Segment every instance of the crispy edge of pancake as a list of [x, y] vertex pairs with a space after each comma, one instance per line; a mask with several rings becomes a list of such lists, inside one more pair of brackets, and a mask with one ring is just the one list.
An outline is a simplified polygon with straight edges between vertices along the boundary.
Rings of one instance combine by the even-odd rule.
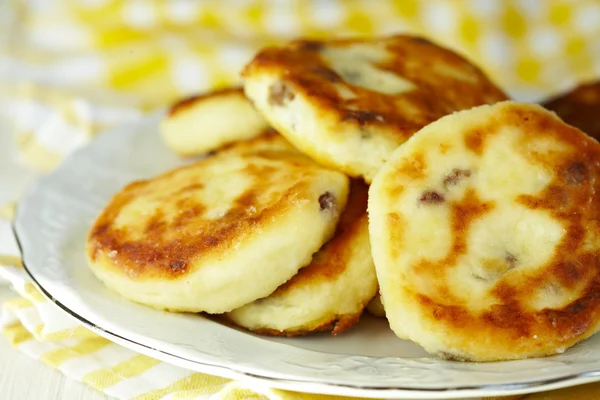
[[305, 336], [318, 333], [330, 332], [331, 336], [336, 336], [347, 331], [359, 323], [362, 313], [349, 314], [341, 315], [330, 321], [322, 323], [316, 323], [302, 329], [294, 330], [281, 330], [265, 328], [249, 329], [237, 324], [227, 317], [227, 314], [218, 314], [212, 315], [208, 314], [207, 317], [211, 318], [218, 322], [235, 329], [240, 329], [244, 331], [263, 336], [282, 337], [291, 338]]
[[204, 101], [231, 96], [236, 97], [244, 96], [242, 87], [232, 87], [228, 88], [224, 88], [200, 94], [190, 96], [180, 100], [173, 104], [169, 109], [167, 113], [168, 117], [173, 117], [196, 106]]

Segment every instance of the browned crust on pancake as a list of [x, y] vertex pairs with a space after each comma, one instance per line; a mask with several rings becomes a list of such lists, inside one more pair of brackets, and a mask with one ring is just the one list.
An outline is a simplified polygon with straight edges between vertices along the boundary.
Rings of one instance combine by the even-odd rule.
[[598, 140], [600, 139], [600, 80], [583, 84], [566, 93], [554, 97], [545, 101], [542, 105], [550, 110], [554, 111], [557, 115], [567, 123], [574, 126]]
[[191, 96], [187, 98], [183, 99], [172, 105], [168, 112], [168, 116], [172, 117], [179, 113], [189, 108], [194, 105], [206, 100], [211, 100], [216, 97], [227, 96], [232, 96], [230, 95], [245, 97], [244, 94], [243, 88], [239, 87], [234, 87], [232, 88], [225, 88], [218, 90], [205, 93], [198, 95]]
[[[516, 126], [534, 134], [523, 134], [519, 139], [520, 148], [528, 152], [530, 158], [554, 171], [554, 180], [537, 195], [521, 195], [516, 199], [518, 203], [533, 210], [544, 210], [563, 225], [565, 233], [552, 258], [547, 264], [529, 272], [520, 279], [498, 279], [491, 292], [498, 303], [479, 315], [473, 313], [447, 290], [445, 271], [456, 266], [458, 261], [468, 250], [466, 239], [472, 222], [493, 208], [495, 203], [482, 201], [474, 191], [468, 191], [464, 199], [450, 203], [453, 244], [446, 257], [438, 261], [423, 260], [413, 265], [415, 274], [430, 275], [438, 285], [439, 291], [436, 299], [416, 292], [410, 292], [427, 316], [455, 332], [463, 331], [464, 338], [476, 332], [478, 336], [492, 338], [499, 348], [512, 349], [516, 355], [534, 346], [546, 349], [565, 348], [594, 333], [600, 321], [600, 243], [596, 242], [591, 250], [584, 248], [585, 234], [590, 231], [600, 237], [600, 145], [588, 136], [537, 108], [526, 108], [513, 104], [497, 110], [495, 117], [464, 136], [478, 136], [474, 152], [480, 155], [491, 137], [507, 126]], [[526, 305], [533, 292], [547, 285], [552, 285], [574, 291], [577, 285], [584, 285], [576, 300], [561, 308], [533, 310]], [[567, 151], [554, 153], [550, 160], [547, 154], [536, 153], [535, 147], [531, 145], [541, 134], [563, 144]], [[518, 267], [519, 259], [508, 253], [504, 261], [509, 269]], [[403, 229], [402, 221], [397, 220], [388, 228], [401, 237]]]
[[[346, 315], [339, 317], [332, 331], [332, 336], [338, 335], [348, 330], [354, 326], [358, 324], [362, 313], [356, 313], [358, 314]], [[366, 303], [362, 308], [366, 307]]]
[[316, 325], [312, 327], [296, 330], [280, 330], [265, 328], [251, 329], [238, 325], [226, 316], [226, 314], [206, 314], [205, 316], [208, 318], [231, 327], [236, 327], [259, 335], [279, 337], [294, 337], [310, 335], [310, 334], [324, 332], [331, 332], [331, 336], [336, 336], [345, 332], [352, 328], [359, 323], [364, 309], [368, 303], [365, 303], [359, 312], [355, 314], [349, 314], [339, 315], [327, 322]]
[[270, 127], [264, 130], [263, 130], [260, 136], [246, 140], [240, 141], [225, 145], [217, 150], [212, 153], [214, 154], [224, 154], [228, 153], [243, 154], [253, 154], [261, 156], [267, 156], [276, 152], [283, 150], [287, 152], [297, 152], [297, 150], [273, 128]]
[[334, 280], [346, 270], [349, 254], [352, 250], [348, 244], [360, 229], [364, 229], [368, 222], [368, 217], [366, 213], [367, 206], [368, 186], [363, 182], [359, 180], [352, 180], [351, 187], [346, 207], [340, 217], [335, 235], [314, 257], [310, 264], [302, 269], [292, 278], [276, 290], [272, 295], [276, 295], [296, 287], [303, 285], [310, 285], [313, 281]]
[[[397, 35], [376, 40], [379, 45], [386, 46], [392, 56], [378, 67], [396, 74], [412, 82], [419, 89], [399, 94], [386, 94], [355, 86], [343, 80], [327, 64], [319, 52], [324, 46], [346, 46], [358, 43], [375, 43], [370, 40], [353, 40], [313, 41], [299, 40], [282, 47], [272, 47], [261, 51], [243, 71], [243, 76], [247, 77], [259, 70], [277, 70], [282, 77], [278, 92], [293, 96], [294, 92], [300, 92], [321, 110], [336, 114], [339, 121], [365, 128], [371, 126], [388, 127], [403, 141], [423, 126], [455, 111], [508, 99], [506, 95], [491, 82], [481, 71], [459, 55], [421, 38]], [[470, 73], [475, 82], [468, 82], [436, 71], [432, 66], [440, 63], [455, 66]], [[344, 86], [358, 96], [352, 99], [343, 99], [334, 84]]]
[[[203, 219], [204, 207], [183, 194], [199, 190], [203, 187], [201, 166], [205, 163], [218, 162], [219, 155], [169, 172], [151, 180], [134, 182], [115, 195], [94, 223], [88, 235], [87, 250], [89, 258], [94, 261], [101, 255], [105, 257], [114, 250], [115, 256], [109, 267], [136, 279], [152, 278], [177, 279], [184, 277], [190, 272], [196, 261], [203, 257], [214, 257], [230, 250], [236, 244], [236, 239], [252, 233], [271, 223], [297, 200], [303, 200], [309, 184], [301, 178], [306, 174], [314, 174], [316, 166], [305, 159], [293, 159], [291, 163], [302, 167], [294, 170], [290, 178], [297, 182], [273, 199], [265, 209], [249, 211], [255, 203], [255, 199], [272, 185], [270, 178], [277, 170], [278, 165], [267, 165], [251, 162], [258, 157], [249, 156], [245, 172], [255, 181], [250, 189], [238, 196], [232, 207], [223, 217], [213, 220]], [[131, 238], [127, 227], [118, 228], [114, 226], [114, 221], [125, 206], [138, 197], [153, 192], [153, 182], [172, 178], [175, 174], [186, 173], [197, 170], [196, 181], [178, 189], [173, 195], [180, 197], [176, 203], [179, 209], [183, 211], [170, 221], [161, 209], [157, 209], [152, 217], [148, 219], [143, 227], [143, 237], [139, 239]], [[286, 161], [286, 166], [291, 165]]]
[[325, 332], [330, 331], [332, 336], [336, 336], [347, 331], [358, 323], [362, 314], [362, 310], [361, 313], [338, 316], [333, 320], [317, 326], [300, 330], [289, 330], [281, 331], [265, 328], [264, 329], [248, 330], [254, 333], [267, 336], [288, 337], [304, 336], [312, 333]]
[[346, 206], [340, 217], [336, 230], [336, 234], [342, 234], [347, 231], [355, 228], [355, 222], [364, 215], [367, 209], [369, 186], [359, 179], [352, 179], [351, 181], [348, 201]]

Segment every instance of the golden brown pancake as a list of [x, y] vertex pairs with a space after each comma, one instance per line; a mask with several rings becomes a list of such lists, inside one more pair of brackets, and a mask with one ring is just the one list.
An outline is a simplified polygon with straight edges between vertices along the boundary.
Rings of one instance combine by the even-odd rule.
[[230, 148], [221, 153], [151, 179], [130, 184], [112, 198], [92, 226], [87, 241], [87, 254], [92, 271], [110, 288], [127, 298], [156, 308], [179, 311], [218, 313], [227, 312], [270, 294], [310, 262], [312, 255], [333, 235], [339, 216], [346, 204], [349, 182], [347, 176], [321, 167], [298, 153], [282, 139], [271, 134]]
[[228, 88], [184, 99], [173, 105], [168, 111], [161, 123], [161, 135], [166, 145], [172, 150], [182, 155], [187, 156], [201, 155], [215, 150], [225, 145], [260, 136], [268, 127], [267, 122], [253, 107], [251, 103], [245, 96], [241, 88]]
[[506, 95], [491, 82], [481, 70], [459, 55], [421, 38], [397, 35], [383, 38], [319, 41], [298, 40], [280, 47], [267, 48], [259, 53], [243, 71], [245, 93], [270, 123], [296, 147], [319, 162], [356, 177], [363, 177], [369, 182], [394, 150], [422, 127], [451, 112], [506, 99]]
[[436, 356], [461, 360], [484, 361], [519, 359], [560, 353], [596, 332], [600, 322], [600, 144], [542, 107], [503, 101], [493, 106], [483, 106], [444, 117], [423, 129], [397, 151], [377, 175], [369, 191], [370, 236], [383, 304], [391, 327], [398, 336], [415, 341]]
[[333, 335], [337, 335], [357, 323], [364, 308], [377, 292], [377, 282], [370, 250], [366, 209], [368, 187], [362, 181], [353, 181], [347, 205], [341, 216], [335, 236], [316, 253], [309, 265], [303, 268], [291, 279], [269, 296], [249, 304], [226, 315], [228, 319], [241, 326], [260, 334], [286, 336], [293, 336], [319, 331], [331, 331]]
[[557, 113], [559, 117], [569, 124], [574, 126], [598, 140], [600, 140], [600, 81], [586, 83], [575, 88], [570, 92], [559, 95], [548, 100], [542, 106]]

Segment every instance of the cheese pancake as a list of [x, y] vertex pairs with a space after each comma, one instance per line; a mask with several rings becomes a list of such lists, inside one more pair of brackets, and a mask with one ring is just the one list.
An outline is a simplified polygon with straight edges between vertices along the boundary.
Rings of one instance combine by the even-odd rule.
[[333, 235], [341, 212], [346, 204], [350, 180], [340, 173], [323, 168], [295, 151], [275, 151], [276, 140], [268, 136], [264, 143], [260, 138], [242, 145], [245, 149], [231, 148], [227, 151], [145, 181], [132, 183], [114, 196], [92, 226], [87, 239], [87, 254], [92, 271], [110, 288], [128, 299], [160, 309], [175, 311], [223, 313], [269, 295], [311, 261], [312, 256]]
[[503, 102], [492, 106], [483, 106], [444, 117], [421, 130], [395, 153], [377, 175], [369, 191], [370, 236], [383, 304], [391, 327], [398, 336], [420, 343], [430, 353], [445, 358], [476, 361], [510, 360], [558, 354], [596, 332], [600, 321], [600, 144], [540, 106]]
[[571, 91], [548, 100], [544, 103], [544, 107], [555, 112], [565, 122], [578, 128], [595, 139], [600, 140], [600, 81], [584, 83]]
[[260, 52], [243, 71], [245, 93], [269, 122], [297, 148], [321, 163], [370, 182], [378, 169], [389, 157], [392, 152], [415, 132], [432, 121], [452, 112], [506, 99], [505, 95], [479, 69], [457, 54], [421, 38], [406, 36], [392, 36], [383, 38], [321, 41], [294, 41], [284, 46], [268, 48]]
[[364, 308], [377, 292], [377, 281], [370, 248], [366, 210], [367, 202], [367, 187], [363, 182], [353, 181], [347, 206], [342, 215], [335, 235], [313, 258], [312, 262], [268, 297], [256, 301], [227, 314], [228, 319], [241, 326], [260, 334], [293, 336], [318, 331], [331, 331], [334, 336], [356, 324]]
[[369, 313], [374, 316], [379, 317], [385, 318], [385, 310], [383, 305], [381, 301], [381, 297], [378, 293], [367, 306], [366, 308]]
[[300, 153], [284, 138], [274, 130], [270, 128], [262, 132], [261, 136], [241, 141], [223, 147], [215, 154], [224, 155], [256, 155], [268, 157], [270, 154], [277, 153], [287, 153], [291, 156], [297, 156], [303, 158], [307, 158]]
[[181, 155], [188, 156], [201, 155], [217, 149], [225, 145], [259, 136], [268, 126], [265, 120], [254, 108], [251, 102], [244, 95], [242, 88], [229, 88], [185, 99], [172, 106], [161, 122], [160, 129], [164, 143], [172, 150]]

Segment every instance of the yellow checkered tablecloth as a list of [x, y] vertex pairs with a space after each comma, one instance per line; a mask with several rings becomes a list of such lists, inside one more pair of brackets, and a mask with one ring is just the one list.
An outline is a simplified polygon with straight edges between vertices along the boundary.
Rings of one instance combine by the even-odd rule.
[[[0, 3], [0, 113], [10, 124], [22, 167], [50, 171], [67, 154], [85, 144], [94, 135], [112, 127], [138, 119], [148, 111], [166, 105], [183, 96], [239, 82], [238, 72], [259, 47], [297, 37], [366, 36], [404, 32], [422, 35], [463, 54], [479, 65], [516, 100], [535, 101], [600, 75], [600, 0], [294, 0], [58, 0], [52, 1], [10, 0]], [[107, 394], [121, 399], [202, 398], [208, 397], [231, 398], [314, 399], [327, 397], [245, 387], [236, 382], [187, 371], [135, 353], [99, 337], [71, 321], [40, 295], [23, 274], [14, 245], [7, 243], [11, 206], [0, 206], [0, 275], [9, 280], [20, 296], [4, 304], [0, 323], [5, 337], [21, 351]], [[599, 383], [525, 397], [529, 400], [600, 399]]]

